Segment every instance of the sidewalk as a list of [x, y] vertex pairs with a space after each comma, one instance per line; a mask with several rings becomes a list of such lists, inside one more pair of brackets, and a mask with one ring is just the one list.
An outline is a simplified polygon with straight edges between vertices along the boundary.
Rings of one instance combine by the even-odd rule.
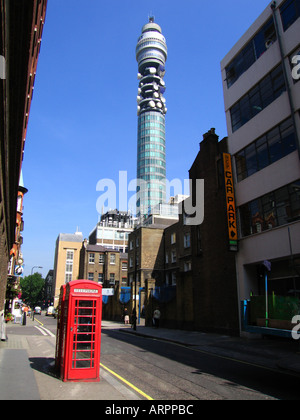
[[27, 318], [26, 327], [19, 324], [6, 324], [6, 333], [8, 337], [7, 342], [0, 341], [0, 400], [102, 400], [106, 401], [113, 400], [140, 400], [139, 396], [100, 367], [100, 382], [63, 382], [57, 376], [54, 370], [56, 338], [51, 336], [33, 335], [30, 327], [39, 326], [38, 322]]
[[[100, 382], [94, 383], [86, 383], [62, 382], [55, 374], [54, 369], [55, 345], [56, 341], [55, 337], [38, 335], [33, 335], [31, 327], [38, 326], [37, 322], [27, 318], [27, 325], [23, 326], [19, 324], [7, 324], [7, 332], [8, 340], [4, 342], [0, 341], [0, 400], [111, 400], [139, 400], [137, 394], [132, 391], [104, 370], [100, 368]], [[152, 338], [187, 346], [199, 352], [199, 358], [202, 352], [216, 355], [217, 357], [235, 359], [249, 364], [253, 364], [298, 375], [300, 374], [300, 357], [299, 342], [292, 340], [287, 340], [272, 338], [254, 338], [248, 339], [208, 333], [193, 332], [160, 328], [156, 329], [139, 325], [136, 331], [118, 322], [102, 321], [102, 331], [116, 329], [122, 333], [133, 334], [146, 338]]]

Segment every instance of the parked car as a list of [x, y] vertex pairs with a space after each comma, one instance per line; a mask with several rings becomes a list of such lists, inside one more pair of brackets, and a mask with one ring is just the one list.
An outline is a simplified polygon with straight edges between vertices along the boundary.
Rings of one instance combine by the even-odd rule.
[[46, 315], [47, 316], [53, 316], [55, 311], [54, 306], [50, 306], [47, 308]]
[[37, 306], [34, 308], [34, 314], [38, 314], [41, 315], [41, 307]]
[[58, 309], [56, 307], [53, 312], [53, 314], [52, 314], [55, 319], [57, 318]]

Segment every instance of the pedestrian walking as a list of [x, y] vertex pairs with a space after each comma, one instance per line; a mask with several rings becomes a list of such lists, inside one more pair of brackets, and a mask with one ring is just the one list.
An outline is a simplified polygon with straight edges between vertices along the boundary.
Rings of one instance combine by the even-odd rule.
[[126, 325], [129, 324], [129, 320], [130, 320], [127, 308], [125, 308], [124, 313], [124, 322]]
[[161, 317], [161, 313], [159, 309], [160, 308], [156, 308], [153, 314], [153, 320], [154, 326], [155, 328], [159, 328], [160, 319]]

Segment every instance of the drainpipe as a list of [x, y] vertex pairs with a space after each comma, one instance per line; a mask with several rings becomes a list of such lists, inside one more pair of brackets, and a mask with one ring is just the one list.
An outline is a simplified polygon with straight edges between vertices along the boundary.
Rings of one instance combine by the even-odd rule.
[[275, 0], [274, 0], [270, 6], [272, 10], [273, 14], [274, 21], [276, 33], [278, 41], [283, 69], [284, 77], [287, 89], [288, 96], [290, 107], [291, 112], [291, 116], [294, 127], [297, 146], [299, 159], [300, 159], [300, 142], [297, 129], [295, 117], [295, 109], [294, 105], [290, 86], [286, 68], [285, 63], [285, 57], [282, 42], [281, 36], [279, 30], [278, 22], [276, 12], [277, 4]]

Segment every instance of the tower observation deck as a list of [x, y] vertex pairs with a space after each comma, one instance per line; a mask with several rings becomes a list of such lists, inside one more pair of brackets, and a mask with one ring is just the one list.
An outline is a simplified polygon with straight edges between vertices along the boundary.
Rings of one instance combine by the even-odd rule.
[[154, 22], [154, 18], [152, 16], [146, 25], [144, 25], [136, 47], [136, 57], [138, 64], [138, 78], [139, 82], [137, 99], [138, 131], [137, 154], [137, 179], [140, 180], [137, 190], [137, 215], [142, 216], [147, 215], [151, 208], [166, 200], [166, 163], [165, 140], [165, 116], [167, 111], [165, 99], [163, 95], [166, 89], [164, 80], [165, 70], [165, 65], [167, 58], [167, 45], [160, 26]]

